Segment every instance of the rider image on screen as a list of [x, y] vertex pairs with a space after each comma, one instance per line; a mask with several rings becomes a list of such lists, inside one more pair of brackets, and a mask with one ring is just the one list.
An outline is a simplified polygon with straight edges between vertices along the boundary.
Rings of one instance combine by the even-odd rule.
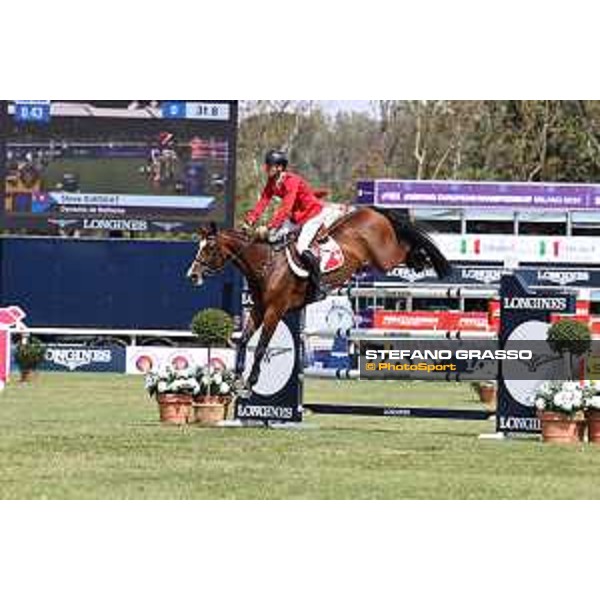
[[170, 132], [164, 131], [159, 133], [155, 141], [150, 148], [149, 167], [150, 171], [150, 178], [153, 186], [158, 188], [172, 184], [176, 181], [177, 167], [179, 160], [176, 149], [175, 135]]

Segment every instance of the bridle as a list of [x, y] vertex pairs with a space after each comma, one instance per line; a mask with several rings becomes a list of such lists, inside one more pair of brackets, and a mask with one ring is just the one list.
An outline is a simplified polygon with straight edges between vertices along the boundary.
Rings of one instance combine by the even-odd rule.
[[212, 266], [207, 260], [202, 258], [202, 253], [206, 248], [208, 246], [201, 244], [195, 257], [192, 263], [192, 268], [200, 267], [203, 274], [207, 277], [215, 276], [221, 272], [224, 268], [227, 260], [231, 260], [238, 263], [238, 264], [243, 262], [242, 252], [253, 243], [252, 239], [247, 240], [242, 246], [240, 251], [229, 250], [230, 256], [227, 257], [218, 243], [218, 234], [213, 234], [208, 236], [205, 239], [207, 245], [212, 244], [216, 244], [216, 249], [223, 261], [222, 265], [218, 267]]
[[[203, 275], [209, 277], [217, 275], [223, 268], [225, 260], [223, 262], [223, 266], [218, 268], [214, 267], [206, 260], [202, 258], [202, 254], [206, 246], [203, 246], [200, 241], [200, 246], [194, 259], [192, 262], [192, 268], [200, 268]], [[213, 235], [206, 238], [206, 243], [209, 244], [212, 242], [216, 242], [217, 238], [215, 235]]]

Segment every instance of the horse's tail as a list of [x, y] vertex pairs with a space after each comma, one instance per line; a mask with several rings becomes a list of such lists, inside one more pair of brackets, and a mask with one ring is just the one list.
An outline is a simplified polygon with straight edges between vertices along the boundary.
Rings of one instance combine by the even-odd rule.
[[419, 273], [429, 267], [433, 267], [440, 280], [450, 275], [452, 271], [451, 265], [441, 252], [424, 228], [409, 221], [406, 214], [401, 210], [373, 208], [373, 210], [385, 216], [391, 223], [398, 239], [407, 242], [411, 248], [405, 264]]

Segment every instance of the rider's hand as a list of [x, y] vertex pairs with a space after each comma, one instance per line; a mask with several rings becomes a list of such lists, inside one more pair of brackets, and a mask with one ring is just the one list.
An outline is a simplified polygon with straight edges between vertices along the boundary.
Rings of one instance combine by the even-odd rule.
[[253, 227], [251, 223], [247, 221], [244, 221], [241, 225], [241, 230], [245, 233], [249, 233], [252, 231]]
[[268, 240], [270, 244], [274, 244], [278, 242], [280, 240], [281, 236], [278, 230], [274, 229], [270, 229], [268, 233]]
[[269, 234], [268, 229], [264, 226], [260, 226], [256, 228], [254, 233], [255, 237], [258, 241], [263, 241], [263, 242], [268, 240]]

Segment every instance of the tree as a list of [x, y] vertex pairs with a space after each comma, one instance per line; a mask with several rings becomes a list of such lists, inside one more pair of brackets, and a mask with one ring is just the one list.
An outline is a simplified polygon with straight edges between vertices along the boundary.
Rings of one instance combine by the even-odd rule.
[[292, 165], [307, 177], [315, 187], [330, 189], [333, 201], [353, 201], [356, 180], [363, 178], [594, 182], [600, 179], [600, 101], [467, 101], [445, 100], [423, 101], [386, 100], [372, 101], [373, 114], [343, 113], [333, 117], [327, 114], [313, 101], [254, 101], [242, 103], [239, 134], [238, 171], [238, 209], [245, 212], [265, 184], [261, 163], [265, 151], [273, 146], [289, 150]]

